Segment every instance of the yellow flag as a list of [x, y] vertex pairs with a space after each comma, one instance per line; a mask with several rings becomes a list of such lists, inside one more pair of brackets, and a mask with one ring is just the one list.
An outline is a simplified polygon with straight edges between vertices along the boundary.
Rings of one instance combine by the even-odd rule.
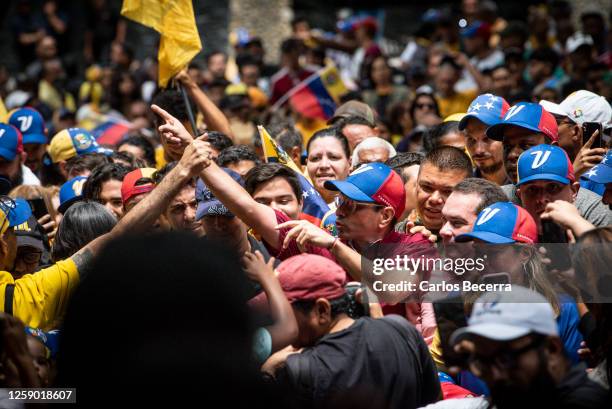
[[2, 99], [2, 97], [0, 97], [0, 122], [5, 122], [7, 118], [7, 111]]
[[329, 65], [321, 71], [320, 77], [323, 84], [329, 95], [333, 98], [336, 103], [340, 103], [340, 98], [349, 91], [348, 90], [343, 82], [339, 73], [336, 67], [332, 65]]
[[192, 0], [124, 0], [121, 13], [125, 17], [152, 28], [160, 33], [160, 45], [158, 53], [159, 71], [158, 83], [161, 87], [165, 87], [170, 79], [189, 63], [202, 47], [200, 39], [195, 22]]
[[262, 147], [264, 152], [264, 156], [267, 162], [274, 162], [282, 164], [301, 174], [303, 174], [301, 170], [295, 163], [289, 155], [280, 147], [276, 143], [264, 127], [260, 125], [258, 129], [262, 142]]

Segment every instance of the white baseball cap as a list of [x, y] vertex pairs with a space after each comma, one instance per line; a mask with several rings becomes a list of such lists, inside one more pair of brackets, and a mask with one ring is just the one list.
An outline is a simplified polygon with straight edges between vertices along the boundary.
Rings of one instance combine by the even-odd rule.
[[594, 43], [592, 37], [589, 35], [581, 32], [577, 32], [569, 37], [566, 41], [566, 51], [568, 54], [574, 52], [580, 47], [584, 45], [593, 45]]
[[552, 114], [556, 116], [560, 116], [567, 117], [568, 115], [561, 107], [560, 105], [550, 101], [546, 100], [540, 100], [539, 104], [547, 111]]
[[454, 332], [450, 340], [452, 345], [461, 340], [474, 335], [497, 341], [510, 341], [534, 333], [552, 336], [558, 336], [558, 330], [554, 312], [549, 302], [540, 294], [524, 287], [512, 285], [512, 290], [505, 292], [489, 292], [478, 298], [475, 304], [467, 327], [461, 328]]
[[608, 128], [612, 126], [612, 109], [606, 99], [601, 96], [586, 90], [580, 90], [574, 92], [565, 98], [560, 104], [561, 108], [571, 120], [580, 125], [586, 122], [593, 122], [602, 124], [604, 128]]

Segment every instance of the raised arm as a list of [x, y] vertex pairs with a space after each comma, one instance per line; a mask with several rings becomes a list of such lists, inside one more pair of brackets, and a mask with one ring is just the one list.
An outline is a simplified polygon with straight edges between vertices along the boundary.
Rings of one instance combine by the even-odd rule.
[[[201, 172], [203, 168], [211, 163], [210, 154], [210, 145], [205, 140], [197, 139], [187, 146], [179, 163], [168, 174], [153, 191], [122, 218], [112, 231], [94, 240], [72, 256], [81, 276], [87, 274], [92, 259], [108, 241], [125, 233], [132, 233], [144, 230], [151, 226], [166, 208], [171, 200], [176, 196], [187, 181]], [[168, 124], [160, 126], [160, 132], [166, 132], [165, 128]]]
[[235, 139], [228, 120], [223, 113], [209, 98], [192, 79], [189, 75], [186, 69], [184, 69], [178, 73], [175, 78], [183, 84], [188, 94], [195, 102], [198, 108], [202, 114], [209, 130], [221, 132], [225, 134], [233, 140]]
[[[214, 195], [236, 216], [253, 229], [270, 245], [276, 248], [278, 244], [279, 233], [276, 229], [277, 223], [276, 215], [273, 209], [265, 205], [256, 202], [246, 190], [230, 177], [226, 172], [213, 162], [200, 173], [201, 178]], [[188, 133], [181, 123], [161, 108], [155, 106], [151, 108], [168, 122], [160, 127], [160, 132], [171, 133], [175, 136], [168, 136], [177, 139], [184, 139]]]

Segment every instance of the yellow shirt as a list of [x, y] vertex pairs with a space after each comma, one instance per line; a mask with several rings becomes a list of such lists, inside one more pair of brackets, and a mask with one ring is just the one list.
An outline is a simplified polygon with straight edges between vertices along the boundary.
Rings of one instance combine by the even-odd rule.
[[13, 298], [13, 315], [23, 321], [26, 326], [48, 330], [55, 328], [65, 312], [69, 298], [79, 281], [79, 276], [76, 264], [70, 259], [66, 259], [33, 274], [27, 274], [15, 281], [9, 272], [0, 271], [0, 309], [4, 311], [6, 284], [15, 284]]
[[438, 329], [436, 329], [431, 345], [429, 347], [429, 351], [432, 358], [435, 364], [439, 367], [444, 367], [444, 362], [442, 358], [442, 354], [441, 341], [440, 335]]
[[452, 97], [442, 97], [438, 96], [437, 99], [441, 116], [443, 119], [453, 114], [458, 113], [465, 113], [469, 107], [470, 103], [476, 98], [477, 94], [477, 90], [467, 90], [469, 91], [459, 92], [455, 93]]

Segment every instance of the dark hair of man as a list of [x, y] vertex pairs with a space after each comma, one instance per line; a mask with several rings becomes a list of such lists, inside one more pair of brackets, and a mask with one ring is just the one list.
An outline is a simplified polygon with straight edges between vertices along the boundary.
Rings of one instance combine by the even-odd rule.
[[277, 143], [281, 148], [287, 152], [290, 152], [293, 148], [298, 147], [302, 150], [303, 142], [303, 138], [300, 132], [294, 128], [290, 127], [278, 133], [275, 138]]
[[253, 195], [259, 186], [267, 182], [276, 177], [280, 177], [286, 180], [291, 187], [298, 201], [302, 201], [302, 189], [298, 177], [294, 171], [283, 165], [276, 163], [264, 163], [253, 168], [248, 171], [244, 178], [245, 188], [249, 194]]
[[[152, 104], [157, 105], [182, 122], [188, 121], [188, 116], [187, 109], [182, 96], [177, 90], [162, 90], [153, 97]], [[155, 113], [155, 126], [158, 127], [165, 122]]]
[[92, 153], [73, 157], [66, 161], [66, 170], [68, 174], [75, 174], [82, 173], [86, 171], [91, 171], [95, 168], [102, 165], [106, 164], [111, 163], [111, 159], [106, 155], [99, 153]]
[[236, 146], [231, 146], [221, 151], [217, 159], [217, 164], [220, 166], [225, 167], [229, 164], [235, 164], [243, 160], [252, 161], [258, 166], [261, 162], [257, 155], [255, 153], [252, 148], [246, 145], [234, 145]]
[[425, 152], [429, 152], [440, 145], [441, 139], [449, 133], [458, 132], [458, 121], [449, 121], [438, 124], [434, 126], [425, 133], [423, 141]]
[[128, 145], [137, 147], [141, 149], [144, 153], [144, 158], [146, 162], [147, 166], [154, 166], [156, 162], [155, 157], [155, 151], [153, 146], [149, 140], [143, 136], [135, 135], [128, 138], [122, 141], [117, 145], [117, 149], [124, 145]]
[[334, 121], [334, 126], [335, 126], [342, 131], [346, 126], [351, 125], [365, 125], [374, 128], [374, 124], [371, 123], [366, 119], [360, 116], [352, 115], [354, 116], [347, 116], [337, 121]]
[[210, 64], [210, 60], [216, 55], [223, 55], [223, 56], [227, 61], [227, 55], [225, 52], [218, 50], [214, 50], [212, 51], [206, 55], [206, 61], [207, 65]]
[[415, 152], [398, 152], [396, 156], [388, 159], [385, 164], [390, 167], [401, 177], [404, 184], [408, 182], [408, 177], [404, 173], [404, 169], [416, 165], [420, 165], [424, 157], [423, 153]]
[[308, 23], [308, 20], [303, 16], [297, 16], [292, 19], [291, 24], [292, 29], [295, 30], [296, 26], [301, 23]]
[[469, 177], [465, 179], [457, 184], [452, 191], [468, 195], [469, 194], [476, 194], [482, 199], [475, 211], [476, 215], [485, 208], [495, 203], [508, 201], [508, 198], [501, 188], [496, 184], [485, 179]]
[[254, 66], [259, 67], [259, 65], [255, 59], [251, 55], [247, 54], [241, 54], [236, 57], [236, 63], [238, 67], [241, 74], [244, 67], [249, 66]]
[[208, 136], [207, 140], [213, 148], [220, 152], [229, 147], [234, 145], [233, 144], [232, 140], [226, 135], [220, 132], [214, 131], [209, 131], [206, 133]]
[[111, 231], [117, 222], [116, 218], [102, 205], [95, 202], [87, 201], [74, 203], [65, 213], [58, 227], [52, 249], [52, 259], [56, 262], [70, 257], [77, 252], [83, 247], [96, 238]]
[[[331, 306], [331, 317], [334, 318], [340, 314], [347, 314], [349, 307], [349, 298], [347, 294], [345, 294], [338, 298], [332, 299], [328, 299]], [[305, 313], [309, 313], [314, 308], [316, 301], [314, 300], [299, 300], [292, 303], [292, 307], [296, 308], [301, 311]]]
[[156, 171], [153, 175], [153, 180], [156, 185], [158, 185], [163, 179], [171, 170], [175, 168], [178, 163], [178, 161], [174, 161], [166, 164], [160, 169]]
[[123, 181], [124, 177], [130, 170], [119, 164], [113, 163], [110, 163], [94, 168], [83, 187], [83, 197], [88, 200], [99, 201], [103, 183], [112, 180]]
[[113, 152], [110, 156], [113, 162], [124, 166], [130, 171], [137, 169], [135, 168], [139, 168], [148, 167], [144, 160], [139, 159], [135, 157], [132, 153], [128, 152]]
[[288, 38], [281, 43], [281, 54], [288, 54], [296, 52], [298, 52], [302, 49], [303, 45], [303, 41], [295, 38]]
[[450, 146], [440, 146], [442, 147], [435, 148], [426, 155], [421, 164], [421, 165], [430, 164], [443, 171], [454, 170], [464, 171], [466, 177], [472, 174], [472, 165], [469, 158], [465, 152], [458, 148]]
[[312, 142], [317, 139], [325, 137], [332, 137], [337, 139], [340, 143], [345, 154], [347, 158], [351, 158], [348, 139], [341, 132], [340, 128], [333, 126], [315, 132], [309, 140], [306, 147], [306, 151], [309, 153]]

